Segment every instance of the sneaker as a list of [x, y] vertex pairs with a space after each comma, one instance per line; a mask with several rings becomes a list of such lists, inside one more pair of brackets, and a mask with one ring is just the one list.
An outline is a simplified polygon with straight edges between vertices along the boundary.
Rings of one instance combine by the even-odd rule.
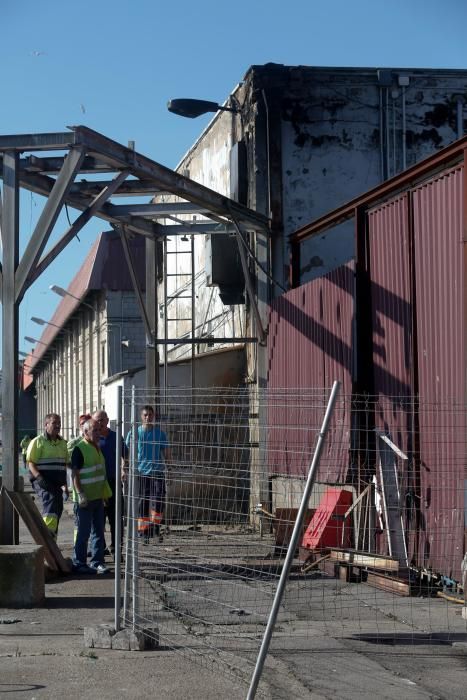
[[73, 572], [79, 574], [90, 575], [94, 575], [98, 572], [97, 571], [96, 569], [85, 564], [73, 564]]
[[104, 551], [104, 556], [111, 556], [113, 553], [111, 548], [110, 550], [107, 546]]
[[99, 575], [105, 575], [110, 573], [110, 569], [103, 564], [100, 564], [95, 567], [90, 567], [93, 568], [95, 573]]

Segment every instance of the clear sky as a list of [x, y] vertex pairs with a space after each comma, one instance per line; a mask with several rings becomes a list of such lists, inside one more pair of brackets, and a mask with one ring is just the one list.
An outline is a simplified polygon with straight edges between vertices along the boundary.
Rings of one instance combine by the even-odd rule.
[[[293, 65], [387, 67], [467, 68], [467, 0], [297, 0], [260, 2], [253, 0], [180, 0], [176, 2], [151, 0], [0, 0], [1, 36], [1, 85], [0, 134], [63, 131], [67, 125], [84, 124], [122, 143], [135, 140], [137, 150], [170, 167], [174, 167], [210, 119], [187, 120], [166, 112], [166, 102], [171, 97], [194, 97], [223, 102], [251, 65], [272, 62]], [[94, 220], [26, 294], [20, 310], [20, 349], [31, 350], [23, 335], [39, 337], [42, 329], [29, 320], [34, 315], [49, 319], [60, 299], [48, 290], [51, 283], [68, 286], [98, 232], [109, 227]], [[21, 239], [23, 247], [30, 236], [42, 204], [41, 198], [29, 193], [22, 198]], [[56, 239], [67, 226], [62, 215], [53, 234]]]

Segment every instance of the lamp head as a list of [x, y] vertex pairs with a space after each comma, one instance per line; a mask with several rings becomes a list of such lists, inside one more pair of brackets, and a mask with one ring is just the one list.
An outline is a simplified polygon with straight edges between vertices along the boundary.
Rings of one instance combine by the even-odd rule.
[[61, 287], [57, 285], [50, 285], [49, 287], [51, 291], [52, 291], [60, 296], [64, 297], [67, 296], [67, 292]]
[[170, 100], [167, 104], [167, 109], [172, 113], [188, 118], [195, 118], [209, 112], [225, 111], [236, 112], [238, 111], [236, 109], [222, 106], [215, 102], [203, 100], [183, 98]]

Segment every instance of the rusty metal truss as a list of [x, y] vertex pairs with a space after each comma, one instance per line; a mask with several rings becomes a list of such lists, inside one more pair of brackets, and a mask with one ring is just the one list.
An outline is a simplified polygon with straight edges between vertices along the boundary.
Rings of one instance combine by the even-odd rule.
[[[17, 444], [18, 309], [25, 292], [93, 216], [101, 218], [119, 230], [125, 250], [128, 235], [136, 234], [145, 236], [154, 247], [156, 240], [170, 235], [232, 233], [238, 241], [247, 290], [260, 342], [264, 340], [264, 333], [241, 237], [249, 230], [268, 237], [270, 223], [266, 217], [214, 191], [87, 127], [75, 126], [65, 132], [12, 135], [0, 135], [0, 176], [3, 182], [3, 203], [0, 197], [0, 218], [3, 253], [0, 274], [3, 311], [2, 321], [3, 373], [2, 389], [3, 407], [3, 485], [10, 490], [16, 490], [18, 477]], [[21, 188], [46, 197], [45, 204], [22, 257], [19, 252], [19, 221]], [[66, 205], [82, 212], [46, 253], [46, 247], [60, 213]], [[155, 299], [144, 302], [141, 291], [135, 286], [149, 340], [157, 343], [152, 322], [154, 317]], [[4, 504], [0, 522], [0, 541], [10, 545], [14, 539], [12, 509]], [[117, 197], [131, 197], [130, 204], [116, 204], [112, 200]], [[134, 203], [136, 198], [150, 196], [153, 202]], [[154, 260], [151, 273], [147, 261], [147, 273], [155, 279]], [[131, 269], [131, 258], [126, 256]]]

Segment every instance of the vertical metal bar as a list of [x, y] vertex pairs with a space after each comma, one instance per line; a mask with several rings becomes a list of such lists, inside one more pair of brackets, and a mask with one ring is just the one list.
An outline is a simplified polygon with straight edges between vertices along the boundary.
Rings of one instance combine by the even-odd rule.
[[136, 418], [136, 398], [135, 385], [132, 386], [131, 412], [132, 434], [132, 468], [130, 472], [131, 492], [132, 496], [131, 503], [131, 520], [130, 524], [131, 530], [131, 563], [132, 585], [132, 625], [133, 631], [136, 627], [137, 611], [137, 579], [138, 571], [137, 550], [138, 544], [136, 540], [136, 499], [140, 496], [136, 488], [136, 471], [138, 443], [138, 434]]
[[[2, 380], [3, 462], [3, 484], [8, 490], [16, 491], [18, 484], [17, 442], [17, 402], [18, 392], [17, 388], [18, 368], [18, 304], [15, 297], [15, 278], [19, 256], [19, 188], [18, 183], [19, 155], [12, 151], [6, 151], [3, 158], [3, 204], [1, 233], [3, 252], [2, 307], [2, 347], [3, 357]], [[1, 511], [0, 536], [0, 544], [15, 544], [14, 512], [10, 501], [5, 498]]]
[[298, 542], [302, 529], [302, 525], [315, 479], [319, 464], [321, 453], [340, 385], [340, 381], [335, 381], [333, 385], [312, 461], [308, 474], [307, 480], [292, 534], [278, 585], [270, 613], [267, 625], [246, 700], [254, 700], [269, 647], [283, 594]]
[[[130, 428], [132, 435], [130, 445], [131, 449], [129, 455], [129, 466], [127, 482], [127, 497], [126, 520], [126, 534], [127, 532], [125, 547], [125, 564], [124, 587], [124, 595], [123, 618], [125, 624], [127, 621], [129, 602], [129, 587], [130, 582], [129, 577], [130, 555], [130, 544], [132, 537], [132, 505], [133, 495], [131, 490], [133, 485], [131, 474], [134, 467], [133, 436], [132, 424]], [[125, 404], [125, 395], [123, 395], [123, 407]], [[125, 415], [122, 409], [123, 416], [123, 420], [125, 420]], [[133, 408], [130, 409], [133, 413]]]
[[[154, 239], [146, 238], [145, 244], [146, 260], [146, 282], [145, 286], [146, 292], [146, 308], [153, 341], [155, 341], [157, 336], [157, 244]], [[158, 347], [156, 343], [146, 344], [146, 383], [147, 387], [154, 388], [158, 387], [159, 381]]]
[[[164, 303], [164, 339], [168, 339], [168, 308], [167, 304], [168, 298], [168, 290], [167, 285], [168, 281], [167, 272], [167, 263], [168, 259], [167, 252], [167, 240], [165, 237], [164, 242], [163, 273]], [[168, 409], [168, 399], [167, 395], [168, 389], [168, 345], [164, 343], [164, 413], [166, 416]]]
[[117, 389], [117, 411], [116, 434], [116, 453], [115, 476], [115, 545], [115, 590], [114, 613], [114, 626], [117, 632], [120, 628], [121, 594], [121, 580], [122, 522], [122, 502], [121, 471], [122, 449], [122, 388], [120, 385]]
[[[191, 252], [191, 336], [194, 341], [196, 331], [196, 315], [195, 292], [195, 258], [194, 235], [191, 234], [190, 248]], [[194, 399], [196, 382], [195, 359], [196, 348], [194, 343], [192, 343], [191, 350], [191, 377], [192, 399], [192, 412], [194, 415]]]

